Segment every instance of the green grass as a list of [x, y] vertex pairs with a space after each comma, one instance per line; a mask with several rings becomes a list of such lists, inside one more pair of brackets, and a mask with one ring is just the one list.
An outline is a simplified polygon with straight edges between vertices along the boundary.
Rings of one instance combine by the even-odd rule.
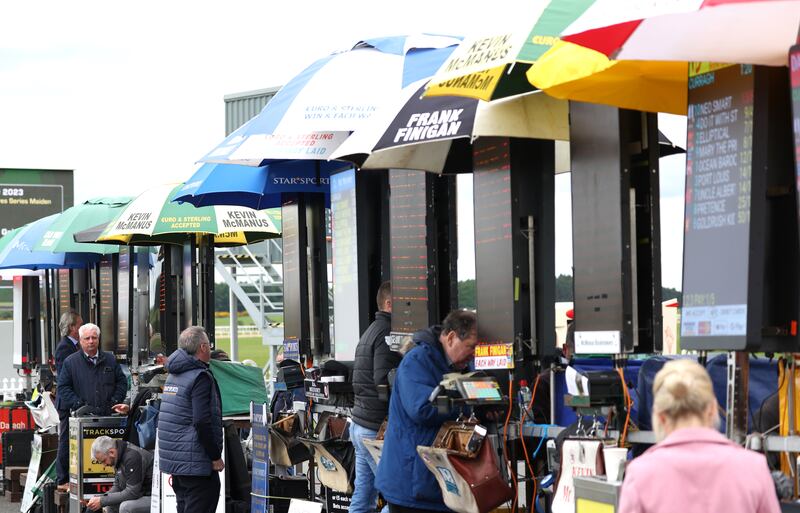
[[[252, 359], [262, 368], [267, 364], [269, 353], [269, 346], [262, 346], [262, 339], [259, 337], [239, 337], [238, 343], [239, 352], [238, 357], [239, 362], [246, 359]], [[230, 338], [216, 338], [216, 348], [223, 350], [230, 354]]]

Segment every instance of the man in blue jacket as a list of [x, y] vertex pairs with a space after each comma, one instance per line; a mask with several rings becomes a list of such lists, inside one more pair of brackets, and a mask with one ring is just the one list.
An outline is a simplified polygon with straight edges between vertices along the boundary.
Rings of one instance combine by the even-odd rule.
[[211, 356], [211, 349], [208, 337], [202, 327], [192, 326], [182, 332], [178, 340], [179, 349], [170, 356], [167, 363], [169, 375], [164, 386], [158, 424], [159, 463], [161, 471], [172, 475], [172, 482], [177, 501], [177, 513], [213, 513], [216, 509], [221, 485], [218, 473], [225, 468], [222, 458], [223, 435], [220, 392], [208, 366]]
[[447, 511], [437, 482], [418, 455], [416, 449], [417, 445], [430, 446], [444, 421], [455, 420], [457, 414], [440, 415], [435, 405], [429, 403], [429, 397], [445, 374], [466, 370], [473, 357], [477, 339], [477, 317], [472, 311], [456, 310], [447, 315], [441, 326], [434, 326], [415, 333], [413, 339], [418, 345], [403, 358], [396, 375], [389, 406], [389, 421], [375, 484], [389, 504], [390, 513], [434, 511]]
[[57, 377], [57, 390], [56, 407], [59, 413], [59, 439], [57, 471], [57, 483], [62, 490], [68, 486], [68, 462], [69, 458], [68, 439], [68, 427], [70, 412], [84, 406], [91, 406], [97, 415], [109, 415], [113, 412], [127, 413], [129, 407], [123, 402], [127, 393], [127, 380], [113, 354], [99, 350], [100, 328], [94, 324], [88, 323], [82, 325], [79, 330], [80, 346], [81, 350], [66, 358]]

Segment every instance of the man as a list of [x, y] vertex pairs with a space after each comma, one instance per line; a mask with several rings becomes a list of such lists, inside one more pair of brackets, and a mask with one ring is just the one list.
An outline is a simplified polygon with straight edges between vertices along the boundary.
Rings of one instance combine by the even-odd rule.
[[428, 399], [445, 374], [467, 370], [473, 357], [477, 340], [477, 317], [472, 311], [456, 310], [447, 315], [441, 326], [435, 326], [415, 333], [413, 337], [417, 344], [403, 359], [398, 368], [390, 401], [389, 412], [389, 421], [375, 483], [377, 488], [389, 502], [389, 512], [447, 511], [437, 482], [418, 455], [416, 449], [418, 445], [428, 446], [432, 444], [439, 429], [446, 420], [455, 420], [457, 413], [442, 416]]
[[75, 310], [71, 309], [61, 315], [59, 322], [59, 329], [62, 338], [56, 346], [55, 355], [56, 374], [60, 373], [64, 360], [72, 354], [78, 352], [79, 348], [79, 336], [78, 331], [83, 323], [81, 316]]
[[389, 402], [381, 398], [378, 392], [378, 385], [388, 385], [388, 373], [400, 364], [401, 355], [391, 350], [386, 340], [391, 328], [392, 299], [390, 282], [386, 281], [379, 287], [377, 295], [378, 310], [374, 320], [361, 337], [356, 349], [353, 373], [354, 404], [350, 435], [355, 451], [356, 462], [354, 490], [350, 505], [350, 513], [359, 513], [374, 512], [377, 499], [377, 491], [374, 486], [375, 473], [377, 465], [363, 443], [364, 439], [374, 440], [381, 425], [388, 413]]
[[115, 478], [114, 485], [106, 494], [91, 498], [86, 505], [91, 511], [97, 511], [103, 508], [105, 513], [148, 513], [150, 509], [153, 466], [153, 456], [150, 452], [135, 445], [121, 440], [115, 440], [107, 436], [100, 436], [93, 443], [91, 449], [93, 459], [105, 465], [115, 469]]
[[57, 390], [56, 407], [59, 413], [59, 444], [57, 458], [57, 483], [60, 489], [64, 490], [68, 488], [68, 463], [69, 457], [68, 438], [69, 413], [83, 406], [90, 406], [97, 415], [109, 415], [113, 412], [126, 414], [129, 408], [123, 401], [127, 393], [128, 382], [113, 354], [99, 350], [100, 328], [94, 324], [88, 323], [82, 325], [79, 330], [79, 339], [81, 350], [66, 358], [57, 378]]
[[223, 436], [220, 392], [208, 366], [211, 356], [211, 349], [208, 337], [202, 327], [192, 326], [182, 332], [178, 340], [179, 349], [170, 356], [167, 362], [169, 374], [164, 387], [158, 422], [159, 463], [162, 471], [172, 475], [172, 481], [177, 500], [177, 513], [210, 513], [215, 511], [220, 491], [219, 472], [225, 468], [222, 460]]

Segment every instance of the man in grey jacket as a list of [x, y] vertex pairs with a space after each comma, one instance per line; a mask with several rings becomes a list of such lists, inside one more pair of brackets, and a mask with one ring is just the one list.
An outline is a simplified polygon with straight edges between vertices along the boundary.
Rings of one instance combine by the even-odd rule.
[[107, 436], [100, 436], [93, 443], [91, 449], [93, 459], [115, 469], [115, 482], [111, 489], [105, 495], [92, 497], [87, 504], [88, 509], [98, 512], [102, 507], [105, 513], [146, 513], [150, 511], [153, 464], [153, 455], [148, 451], [130, 443], [120, 440], [115, 440]]

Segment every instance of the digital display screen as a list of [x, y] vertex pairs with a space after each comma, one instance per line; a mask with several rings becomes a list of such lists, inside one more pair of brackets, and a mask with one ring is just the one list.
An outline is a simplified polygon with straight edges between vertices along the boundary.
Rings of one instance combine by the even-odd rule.
[[113, 269], [112, 262], [108, 260], [104, 260], [99, 263], [99, 312], [101, 336], [101, 346], [103, 351], [115, 352], [116, 340], [115, 309], [115, 298]]
[[59, 213], [73, 204], [73, 172], [64, 170], [10, 169], [0, 168], [0, 237], [10, 230], [55, 213]]
[[117, 316], [118, 320], [117, 325], [118, 329], [116, 349], [118, 354], [127, 354], [129, 342], [129, 333], [130, 329], [129, 320], [130, 299], [131, 287], [131, 254], [130, 247], [121, 245], [118, 258], [119, 258], [117, 285], [118, 284]]
[[429, 294], [428, 287], [427, 203], [428, 197], [427, 177], [424, 171], [416, 171], [392, 169], [389, 174], [390, 192], [390, 242], [392, 294], [393, 299], [392, 324], [392, 332], [409, 333], [428, 327], [428, 311]]
[[747, 331], [748, 261], [750, 237], [750, 224], [754, 80], [753, 67], [748, 65], [712, 65], [694, 62], [690, 67], [687, 124], [687, 147], [684, 234], [683, 299], [681, 326], [682, 347], [693, 348], [692, 338], [727, 337], [735, 346], [737, 339], [744, 342]]
[[68, 311], [71, 307], [71, 286], [70, 273], [69, 269], [57, 269], [58, 290], [58, 294], [59, 316]]
[[360, 336], [358, 274], [358, 248], [356, 190], [356, 177], [354, 168], [346, 171], [332, 175], [330, 179], [331, 199], [331, 208], [334, 309], [334, 355], [338, 361], [350, 361], [355, 359], [355, 352]]
[[490, 380], [483, 380], [479, 381], [473, 380], [469, 381], [465, 380], [460, 382], [466, 399], [479, 400], [501, 400], [502, 398], [497, 382]]
[[[800, 205], [800, 45], [796, 45], [791, 48], [790, 53], [790, 75], [791, 93], [792, 115], [795, 150], [796, 177], [798, 198], [798, 205]], [[800, 207], [798, 210], [798, 216], [800, 216]]]
[[480, 138], [474, 144], [473, 156], [474, 168], [473, 182], [475, 209], [475, 249], [478, 322], [478, 340], [483, 344], [508, 343], [515, 341], [514, 330], [514, 270], [508, 265], [500, 265], [513, 262], [512, 204], [509, 138]]
[[285, 337], [302, 339], [301, 301], [302, 289], [300, 281], [301, 277], [300, 238], [298, 204], [289, 204], [282, 207], [282, 226], [283, 230], [282, 239], [283, 247], [284, 303], [284, 321]]

